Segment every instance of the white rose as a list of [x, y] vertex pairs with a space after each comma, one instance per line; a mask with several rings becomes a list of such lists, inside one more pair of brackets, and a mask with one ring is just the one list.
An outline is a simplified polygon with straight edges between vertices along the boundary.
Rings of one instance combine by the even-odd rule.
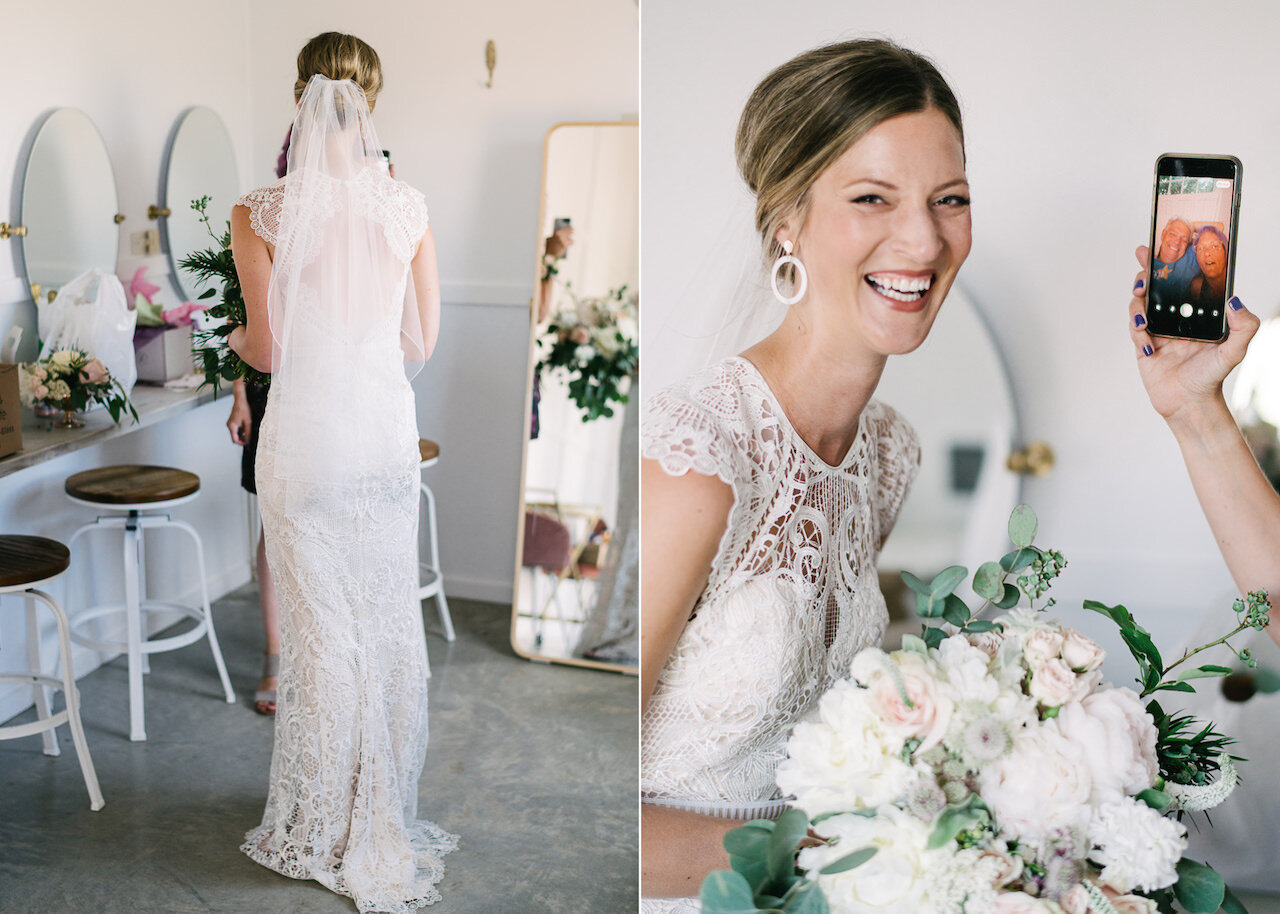
[[1135, 890], [1152, 891], [1172, 885], [1177, 879], [1176, 866], [1187, 847], [1187, 830], [1181, 823], [1132, 798], [1125, 798], [1120, 801], [1103, 806], [1095, 811], [1089, 827], [1089, 841], [1095, 848], [1088, 856], [1102, 868], [1101, 882], [1121, 894]]
[[1105, 658], [1105, 653], [1100, 646], [1090, 639], [1075, 630], [1065, 629], [1061, 656], [1070, 668], [1078, 672], [1091, 672], [1098, 669], [1102, 664]]
[[1116, 801], [1150, 787], [1158, 775], [1158, 764], [1156, 752], [1157, 730], [1137, 695], [1129, 688], [1110, 688], [1064, 706], [1056, 719], [1061, 732], [1081, 749], [1091, 774], [1093, 788], [1091, 799], [1094, 804]]
[[918, 775], [916, 771], [901, 760], [902, 738], [884, 730], [868, 706], [869, 694], [849, 681], [839, 681], [820, 699], [817, 720], [796, 724], [788, 743], [788, 757], [779, 764], [775, 779], [782, 791], [795, 797], [795, 804], [811, 818], [827, 812], [842, 812], [874, 807], [897, 800]]
[[1023, 652], [1030, 666], [1034, 669], [1050, 660], [1059, 657], [1064, 643], [1064, 638], [1061, 632], [1051, 628], [1037, 628], [1026, 633], [1023, 639]]
[[1028, 688], [1029, 694], [1046, 707], [1055, 707], [1064, 705], [1075, 696], [1078, 676], [1061, 658], [1052, 658], [1041, 663], [1034, 669]]
[[73, 350], [65, 349], [54, 352], [48, 361], [58, 368], [63, 369], [69, 368], [72, 363], [76, 358], [78, 354]]
[[1122, 895], [1109, 898], [1117, 914], [1158, 914], [1159, 908], [1155, 901], [1146, 897], [1134, 895]]
[[[833, 817], [814, 826], [815, 833], [837, 839], [835, 844], [801, 850], [798, 859], [799, 867], [815, 875], [832, 911], [842, 914], [913, 914], [934, 909], [929, 897], [931, 885], [948, 862], [949, 853], [944, 850], [927, 851], [925, 847], [930, 827], [893, 806], [886, 806], [874, 817], [847, 815]], [[858, 849], [869, 846], [877, 848], [875, 856], [859, 867], [829, 876], [816, 875], [816, 871]]]
[[[937, 667], [929, 657], [912, 651], [899, 651], [890, 657], [875, 649], [865, 649], [855, 658], [852, 669], [855, 677], [867, 686], [871, 708], [887, 731], [906, 739], [917, 738], [921, 740], [918, 751], [927, 751], [942, 740], [949, 727], [954, 705], [938, 675]], [[896, 665], [896, 678], [887, 664]], [[909, 702], [904, 700], [899, 685], [904, 689]]]
[[1030, 842], [1041, 840], [1057, 829], [1081, 829], [1087, 826], [1090, 809], [1087, 805], [1092, 787], [1090, 771], [1081, 748], [1061, 735], [1055, 719], [1027, 728], [1015, 736], [1012, 750], [982, 771], [980, 777], [980, 795], [994, 815], [997, 824], [1003, 834]]

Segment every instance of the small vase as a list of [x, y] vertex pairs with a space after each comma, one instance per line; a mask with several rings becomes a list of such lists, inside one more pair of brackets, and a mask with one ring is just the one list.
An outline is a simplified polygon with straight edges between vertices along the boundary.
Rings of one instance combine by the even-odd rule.
[[83, 427], [85, 422], [77, 416], [75, 412], [70, 406], [70, 400], [64, 400], [62, 406], [64, 415], [62, 421], [55, 424], [57, 428], [71, 429]]

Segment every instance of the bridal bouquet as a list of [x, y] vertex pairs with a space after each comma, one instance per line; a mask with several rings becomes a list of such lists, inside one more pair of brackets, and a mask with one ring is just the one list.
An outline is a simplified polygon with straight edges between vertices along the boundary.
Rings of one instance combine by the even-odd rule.
[[84, 410], [90, 403], [99, 403], [105, 406], [116, 424], [126, 412], [137, 422], [139, 417], [121, 384], [112, 376], [102, 362], [79, 349], [65, 348], [54, 352], [39, 362], [19, 366], [19, 399], [24, 406], [42, 405], [63, 410], [67, 416], [61, 427], [76, 427], [82, 423], [73, 418], [73, 413]]
[[573, 300], [573, 306], [560, 312], [552, 318], [541, 341], [546, 350], [538, 365], [539, 369], [564, 369], [569, 376], [568, 395], [583, 412], [583, 422], [614, 414], [610, 402], [626, 403], [629, 395], [622, 392], [621, 383], [637, 369], [639, 354], [636, 329], [637, 298], [624, 285], [598, 298], [578, 298], [566, 283], [566, 288]]
[[[1032, 546], [1037, 520], [1029, 507], [1018, 506], [1009, 524], [1014, 550], [976, 570], [972, 589], [987, 602], [974, 611], [954, 592], [969, 572], [955, 565], [928, 582], [904, 573], [925, 623], [923, 637], [907, 635], [900, 651], [862, 650], [848, 675], [821, 698], [815, 719], [796, 724], [776, 780], [794, 803], [777, 821], [753, 821], [725, 836], [732, 870], [709, 874], [700, 891], [705, 914], [777, 911], [798, 914], [914, 914], [1128, 914], [1241, 912], [1245, 910], [1213, 869], [1184, 857], [1188, 834], [1182, 818], [1222, 803], [1238, 781], [1227, 738], [1212, 725], [1164, 711], [1150, 696], [1159, 691], [1194, 691], [1193, 680], [1230, 674], [1227, 665], [1183, 665], [1206, 649], [1268, 624], [1266, 593], [1256, 592], [1235, 603], [1236, 623], [1229, 633], [1166, 664], [1150, 636], [1125, 608], [1088, 601], [1084, 607], [1112, 619], [1138, 665], [1137, 690], [1102, 683], [1103, 650], [1085, 635], [1044, 617], [1052, 599], [1035, 608], [1065, 564], [1061, 553]], [[1006, 611], [995, 619], [980, 618], [990, 606]], [[1235, 654], [1252, 667], [1248, 650]]]
[[[196, 361], [206, 375], [204, 385], [212, 385], [216, 389], [220, 381], [230, 382], [239, 379], [262, 385], [270, 383], [270, 376], [253, 368], [241, 359], [227, 344], [227, 338], [236, 327], [247, 324], [245, 305], [231, 249], [230, 222], [221, 236], [213, 231], [207, 212], [211, 197], [204, 196], [192, 202], [191, 208], [196, 211], [214, 242], [214, 247], [193, 253], [180, 262], [178, 266], [190, 271], [203, 281], [213, 280], [222, 284], [222, 299], [205, 309], [205, 315], [216, 320], [211, 327], [193, 332], [193, 350]], [[209, 288], [196, 299], [202, 301], [217, 295], [217, 288]]]

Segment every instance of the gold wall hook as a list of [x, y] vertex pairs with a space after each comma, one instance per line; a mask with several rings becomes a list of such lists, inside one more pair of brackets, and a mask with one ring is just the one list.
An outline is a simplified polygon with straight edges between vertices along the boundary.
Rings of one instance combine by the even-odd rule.
[[158, 207], [153, 204], [148, 206], [147, 215], [149, 219], [155, 220], [161, 217], [168, 218], [171, 214], [171, 210], [167, 207]]
[[31, 283], [30, 286], [31, 296], [34, 301], [38, 302], [42, 293], [42, 286], [38, 283]]
[[50, 289], [47, 293], [47, 303], [53, 303], [58, 295], [58, 289]]
[[126, 220], [126, 215], [118, 213], [113, 216], [113, 221], [118, 225], [122, 223]]
[[25, 225], [11, 225], [6, 222], [0, 222], [0, 239], [7, 239], [13, 236], [21, 237], [25, 237], [29, 231]]
[[1009, 456], [1006, 462], [1007, 470], [1024, 475], [1045, 476], [1052, 470], [1055, 464], [1055, 456], [1053, 450], [1047, 442], [1037, 440], [1029, 442], [1021, 448], [1015, 449]]
[[487, 42], [485, 50], [485, 61], [488, 72], [488, 81], [485, 88], [492, 88], [493, 84], [493, 76], [496, 65], [496, 43], [492, 39]]

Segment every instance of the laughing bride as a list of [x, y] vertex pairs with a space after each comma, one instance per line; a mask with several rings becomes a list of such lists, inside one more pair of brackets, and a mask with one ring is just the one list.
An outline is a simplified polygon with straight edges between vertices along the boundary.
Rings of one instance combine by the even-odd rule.
[[741, 116], [735, 145], [740, 172], [756, 198], [756, 221], [778, 299], [791, 306], [779, 328], [754, 345], [661, 391], [648, 402], [642, 428], [642, 760], [641, 764], [643, 912], [697, 912], [697, 889], [707, 872], [727, 865], [721, 838], [745, 819], [775, 817], [786, 807], [774, 781], [791, 727], [846, 670], [858, 649], [879, 643], [888, 620], [875, 563], [918, 467], [919, 449], [913, 429], [893, 409], [872, 399], [888, 357], [921, 346], [971, 246], [971, 229], [960, 110], [951, 89], [929, 60], [884, 40], [857, 40], [817, 48], [777, 68], [755, 89]]

